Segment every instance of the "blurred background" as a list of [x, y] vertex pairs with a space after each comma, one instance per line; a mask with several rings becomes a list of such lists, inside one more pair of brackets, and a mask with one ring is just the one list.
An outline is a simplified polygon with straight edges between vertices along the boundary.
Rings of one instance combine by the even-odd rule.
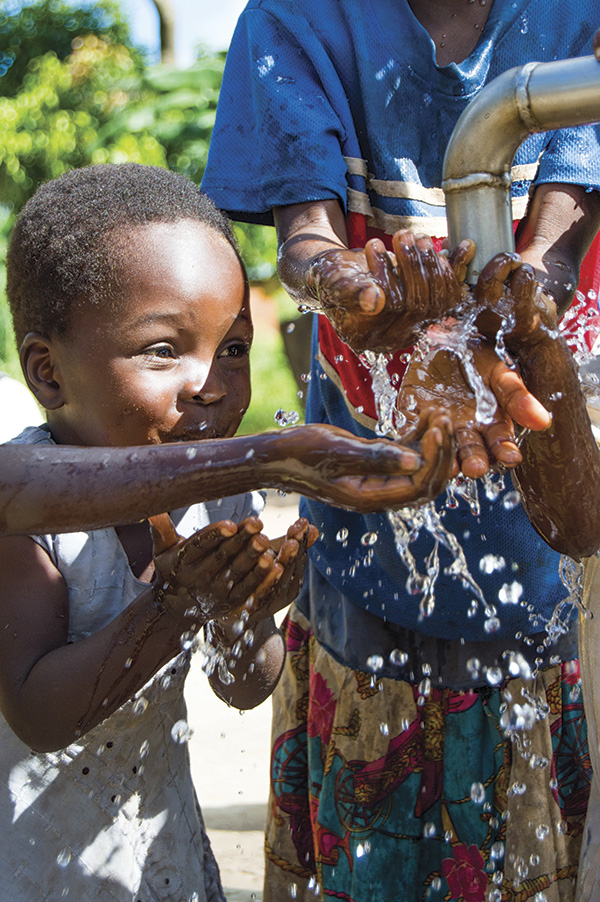
[[[204, 171], [227, 48], [245, 0], [98, 0], [88, 3], [65, 0], [0, 0], [0, 369], [19, 379], [20, 370], [5, 299], [5, 259], [7, 239], [16, 214], [41, 183], [69, 169], [95, 163], [131, 161], [165, 167], [184, 174], [199, 185]], [[253, 400], [240, 430], [247, 433], [275, 428], [277, 410], [285, 411], [283, 422], [303, 419], [303, 373], [309, 369], [306, 351], [297, 360], [296, 345], [306, 346], [307, 317], [298, 318], [296, 307], [280, 287], [275, 274], [276, 250], [274, 229], [241, 224], [235, 229], [252, 284], [251, 299], [256, 329], [252, 363]]]

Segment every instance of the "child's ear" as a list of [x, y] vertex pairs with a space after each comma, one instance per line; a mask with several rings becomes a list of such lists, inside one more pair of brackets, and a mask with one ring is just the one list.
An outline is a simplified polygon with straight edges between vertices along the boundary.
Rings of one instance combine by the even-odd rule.
[[23, 373], [29, 388], [40, 405], [47, 410], [54, 410], [63, 406], [64, 400], [60, 379], [59, 370], [54, 358], [54, 350], [52, 340], [37, 332], [30, 332], [25, 336], [20, 349], [20, 360]]

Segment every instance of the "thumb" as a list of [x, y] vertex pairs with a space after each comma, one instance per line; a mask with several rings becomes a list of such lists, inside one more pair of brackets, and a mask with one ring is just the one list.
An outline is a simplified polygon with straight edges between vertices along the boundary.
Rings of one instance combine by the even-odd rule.
[[153, 545], [153, 552], [155, 557], [174, 547], [181, 541], [182, 537], [178, 534], [172, 521], [168, 513], [162, 513], [148, 518], [151, 530]]

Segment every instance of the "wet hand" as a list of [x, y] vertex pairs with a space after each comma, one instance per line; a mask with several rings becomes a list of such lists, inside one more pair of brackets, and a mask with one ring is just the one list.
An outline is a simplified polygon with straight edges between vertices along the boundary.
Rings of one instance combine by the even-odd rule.
[[518, 254], [501, 253], [495, 256], [483, 269], [473, 292], [475, 300], [484, 307], [477, 319], [477, 326], [483, 335], [494, 340], [498, 332], [502, 333], [506, 347], [518, 356], [525, 354], [542, 341], [554, 336], [558, 323], [558, 315], [555, 301], [536, 280], [533, 268], [527, 264], [523, 264]]
[[438, 405], [437, 409], [428, 413], [411, 434], [414, 449], [386, 439], [364, 439], [331, 425], [319, 424], [285, 429], [280, 433], [277, 458], [271, 465], [269, 485], [299, 492], [309, 497], [346, 509], [364, 513], [402, 507], [427, 501], [439, 494], [450, 476], [454, 454], [454, 439], [451, 421], [445, 410]]
[[304, 518], [300, 518], [288, 528], [286, 535], [272, 541], [270, 545], [270, 551], [273, 557], [273, 564], [260, 583], [246, 600], [242, 606], [227, 616], [219, 619], [222, 625], [231, 625], [242, 616], [250, 626], [258, 620], [270, 617], [289, 606], [298, 595], [302, 586], [307, 562], [307, 550], [318, 539], [318, 529]]
[[186, 539], [178, 535], [167, 513], [150, 518], [154, 546], [157, 600], [176, 617], [189, 620], [199, 626], [208, 620], [228, 618], [243, 608], [247, 601], [260, 591], [263, 584], [270, 588], [267, 578], [274, 573], [279, 579], [285, 570], [268, 538], [262, 534], [262, 522], [256, 517], [250, 517], [238, 524], [226, 520], [210, 525]]
[[438, 318], [461, 302], [466, 267], [475, 252], [472, 241], [462, 241], [450, 256], [436, 253], [430, 238], [404, 230], [396, 233], [393, 238], [393, 253], [389, 253], [380, 239], [371, 239], [363, 250], [335, 249], [320, 255], [311, 265], [307, 279], [308, 292], [327, 316], [342, 339], [357, 353], [367, 350], [389, 353], [410, 346], [423, 323]]
[[[422, 413], [433, 405], [444, 404], [452, 421], [456, 444], [456, 456], [451, 470], [454, 477], [460, 471], [469, 478], [477, 478], [485, 474], [491, 466], [499, 464], [512, 469], [523, 459], [515, 441], [513, 421], [532, 429], [545, 429], [549, 422], [549, 414], [526, 389], [518, 373], [498, 357], [492, 344], [484, 340], [472, 340], [469, 344], [472, 360], [484, 386], [492, 391], [498, 403], [488, 422], [483, 423], [477, 419], [477, 402], [475, 394], [456, 355], [445, 349], [440, 349], [424, 360], [418, 353], [414, 354], [404, 376], [397, 404], [410, 423], [417, 422]], [[410, 437], [410, 431], [402, 440]]]

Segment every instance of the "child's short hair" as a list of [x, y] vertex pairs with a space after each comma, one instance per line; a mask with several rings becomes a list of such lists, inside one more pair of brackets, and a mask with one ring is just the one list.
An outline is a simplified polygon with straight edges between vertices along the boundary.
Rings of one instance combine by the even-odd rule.
[[224, 236], [240, 257], [228, 218], [187, 178], [162, 168], [126, 163], [96, 165], [70, 171], [40, 187], [19, 214], [12, 233], [7, 256], [7, 292], [18, 346], [29, 331], [36, 331], [48, 336], [53, 333], [63, 335], [67, 332], [72, 307], [86, 303], [104, 303], [119, 296], [116, 249], [111, 237], [120, 230], [155, 222], [176, 222], [189, 219], [203, 223]]

